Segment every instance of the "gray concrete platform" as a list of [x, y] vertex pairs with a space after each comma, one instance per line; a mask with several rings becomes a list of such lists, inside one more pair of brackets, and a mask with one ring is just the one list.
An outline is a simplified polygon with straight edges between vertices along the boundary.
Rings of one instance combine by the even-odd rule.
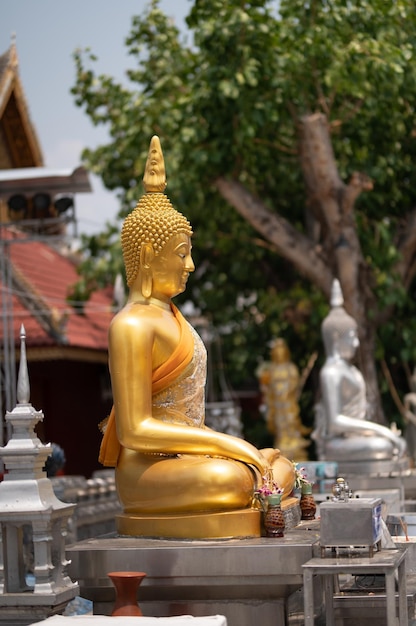
[[285, 532], [284, 538], [274, 539], [269, 538], [218, 540], [199, 540], [185, 541], [109, 536], [86, 540], [67, 547], [67, 558], [71, 560], [68, 570], [69, 575], [79, 583], [81, 596], [92, 601], [94, 614], [110, 615], [114, 601], [114, 588], [106, 573], [119, 570], [144, 571], [147, 575], [139, 589], [138, 598], [143, 614], [156, 617], [189, 614], [196, 616], [219, 614], [227, 616], [228, 626], [251, 626], [256, 623], [266, 626], [283, 625], [287, 623], [287, 601], [290, 595], [302, 586], [302, 565], [314, 555], [315, 545], [319, 539], [319, 521], [301, 522], [297, 527]]

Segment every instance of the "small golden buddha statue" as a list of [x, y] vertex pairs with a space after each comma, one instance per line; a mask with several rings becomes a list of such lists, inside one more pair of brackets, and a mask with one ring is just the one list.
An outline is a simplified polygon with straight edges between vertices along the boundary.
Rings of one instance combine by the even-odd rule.
[[115, 466], [116, 485], [123, 512], [117, 519], [117, 531], [122, 535], [168, 538], [214, 538], [260, 536], [260, 512], [253, 497], [256, 489], [262, 486], [262, 477], [271, 475], [289, 497], [294, 481], [293, 464], [274, 449], [260, 451], [245, 440], [209, 429], [204, 425], [204, 390], [206, 374], [206, 351], [201, 339], [172, 302], [172, 298], [184, 291], [189, 275], [195, 269], [191, 254], [191, 226], [187, 219], [173, 207], [163, 191], [166, 185], [164, 162], [159, 140], [155, 135], [151, 141], [144, 179], [145, 194], [124, 221], [121, 240], [129, 292], [127, 304], [115, 316], [109, 329], [109, 363], [114, 405], [106, 426], [100, 452], [100, 461], [106, 466]]
[[298, 399], [300, 377], [298, 368], [291, 360], [291, 354], [286, 341], [282, 338], [278, 338], [273, 341], [270, 353], [270, 361], [263, 362], [256, 371], [266, 409], [266, 422], [268, 430], [274, 437], [274, 445], [287, 457], [299, 461], [308, 459], [307, 449], [310, 443], [302, 436], [311, 432], [301, 423]]

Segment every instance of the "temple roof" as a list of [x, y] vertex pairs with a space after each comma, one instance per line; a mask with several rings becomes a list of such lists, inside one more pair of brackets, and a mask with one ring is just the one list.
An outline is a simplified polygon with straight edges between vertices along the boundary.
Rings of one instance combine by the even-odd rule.
[[0, 195], [9, 195], [15, 193], [33, 193], [46, 190], [51, 193], [68, 193], [91, 192], [92, 188], [89, 178], [88, 172], [83, 166], [79, 166], [74, 169], [53, 169], [41, 167], [4, 170], [0, 170]]
[[[31, 238], [14, 227], [2, 227], [1, 237], [5, 247], [12, 272], [12, 305], [9, 321], [9, 328], [11, 319], [16, 348], [20, 343], [19, 337], [21, 324], [25, 325], [28, 360], [68, 359], [98, 362], [107, 362], [107, 335], [110, 322], [114, 314], [112, 287], [94, 292], [89, 301], [75, 309], [67, 300], [71, 286], [79, 280], [74, 259], [55, 248], [48, 243]], [[0, 341], [3, 340], [5, 323], [0, 325]], [[0, 287], [4, 295], [4, 287], [0, 279]]]
[[[0, 291], [0, 347], [5, 340], [19, 348], [21, 324], [25, 325], [28, 360], [65, 359], [107, 363], [107, 332], [113, 313], [113, 287], [94, 292], [88, 302], [73, 306], [67, 300], [71, 288], [80, 278], [76, 271], [79, 259], [69, 253], [64, 241], [66, 213], [55, 219], [62, 221], [62, 230], [51, 229], [51, 234], [60, 236], [48, 236], [47, 218], [38, 219], [33, 228], [25, 227], [27, 221], [36, 221], [31, 215], [11, 220], [0, 219]], [[71, 169], [55, 169], [45, 168], [39, 143], [30, 117], [18, 71], [18, 60], [15, 43], [13, 41], [9, 49], [0, 56], [0, 209], [6, 207], [8, 200], [14, 193], [29, 197], [43, 191], [51, 196], [92, 191], [87, 170], [82, 166]], [[8, 268], [10, 280], [5, 280]]]
[[0, 56], [0, 169], [35, 167], [43, 166], [43, 157], [35, 129], [31, 121], [27, 104], [18, 70], [18, 58], [15, 44], [13, 41], [9, 49]]

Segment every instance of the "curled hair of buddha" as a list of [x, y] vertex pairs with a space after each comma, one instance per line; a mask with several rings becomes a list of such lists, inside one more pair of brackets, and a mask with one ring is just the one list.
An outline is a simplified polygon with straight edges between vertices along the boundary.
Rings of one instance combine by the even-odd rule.
[[324, 320], [321, 327], [324, 344], [326, 352], [330, 353], [337, 339], [342, 337], [353, 330], [357, 331], [357, 324], [354, 318], [347, 313], [343, 307], [344, 301], [340, 284], [338, 279], [334, 279], [331, 291], [331, 301], [330, 299], [331, 308], [330, 312]]
[[171, 202], [163, 192], [166, 186], [166, 180], [164, 160], [159, 138], [155, 135], [151, 140], [143, 181], [146, 194], [139, 201], [135, 208], [125, 219], [121, 233], [121, 241], [123, 256], [126, 272], [127, 284], [131, 286], [138, 274], [140, 263], [140, 255], [143, 244], [151, 244], [156, 255], [160, 253], [164, 246], [174, 234], [183, 233], [192, 236], [192, 229], [188, 220], [172, 206]]

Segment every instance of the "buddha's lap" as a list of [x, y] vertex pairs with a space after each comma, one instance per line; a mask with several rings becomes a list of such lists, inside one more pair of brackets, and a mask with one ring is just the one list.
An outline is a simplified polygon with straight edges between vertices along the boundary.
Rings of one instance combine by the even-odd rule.
[[352, 433], [347, 436], [333, 435], [329, 435], [325, 442], [325, 457], [339, 460], [352, 461], [367, 459], [374, 459], [378, 460], [391, 458], [394, 450], [394, 446], [392, 442], [386, 438], [372, 434], [368, 435]]
[[125, 510], [139, 510], [143, 512], [162, 510], [194, 510], [200, 506], [226, 509], [250, 506], [254, 488], [256, 487], [257, 479], [251, 469], [243, 463], [237, 461], [193, 455], [170, 456], [146, 455], [129, 450], [123, 450], [116, 471], [116, 482], [119, 498]]
[[[123, 448], [116, 469], [116, 481], [119, 498], [125, 509], [129, 507], [146, 507], [150, 502], [152, 507], [156, 498], [161, 502], [166, 499], [169, 508], [173, 506], [178, 493], [182, 496], [181, 508], [185, 501], [194, 504], [203, 499], [206, 505], [210, 504], [215, 508], [220, 504], [224, 509], [249, 506], [253, 495], [253, 491], [261, 482], [261, 477], [254, 469], [241, 462], [228, 459], [197, 455], [181, 455], [175, 456], [143, 454]], [[283, 491], [283, 498], [288, 497], [292, 491], [294, 480], [294, 471], [292, 462], [281, 454], [272, 461], [274, 479]]]

